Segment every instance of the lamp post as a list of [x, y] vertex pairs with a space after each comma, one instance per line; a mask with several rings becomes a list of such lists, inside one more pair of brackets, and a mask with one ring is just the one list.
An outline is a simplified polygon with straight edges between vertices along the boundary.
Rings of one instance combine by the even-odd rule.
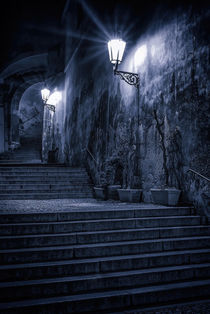
[[118, 66], [122, 61], [123, 56], [126, 44], [126, 42], [121, 39], [113, 39], [108, 42], [108, 47], [110, 62], [115, 66], [113, 67], [114, 75], [120, 76], [120, 78], [130, 85], [134, 85], [137, 89], [139, 85], [139, 75], [136, 73], [129, 72], [125, 71], [120, 71], [118, 70]]
[[46, 88], [45, 88], [41, 90], [42, 99], [45, 106], [47, 106], [48, 109], [54, 112], [55, 112], [55, 106], [51, 104], [47, 104], [47, 102], [49, 98], [50, 94], [50, 90]]
[[139, 133], [139, 125], [140, 121], [139, 104], [140, 93], [139, 88], [140, 81], [139, 74], [131, 72], [123, 71], [119, 71], [118, 69], [118, 65], [122, 62], [124, 51], [126, 46], [126, 42], [119, 38], [115, 39], [113, 39], [108, 42], [108, 47], [110, 62], [114, 65], [113, 68], [114, 75], [117, 75], [123, 80], [130, 85], [134, 85], [137, 89], [136, 100], [136, 161], [135, 165], [136, 181], [136, 183], [139, 177], [139, 158], [140, 154]]

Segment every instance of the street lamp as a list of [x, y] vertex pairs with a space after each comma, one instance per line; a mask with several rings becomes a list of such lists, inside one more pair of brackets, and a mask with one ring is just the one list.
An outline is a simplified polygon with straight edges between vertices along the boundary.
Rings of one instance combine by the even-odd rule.
[[47, 102], [49, 98], [50, 94], [50, 90], [46, 88], [45, 88], [41, 90], [42, 99], [45, 106], [47, 106], [48, 109], [54, 112], [55, 112], [55, 106], [50, 104], [47, 104]]
[[41, 90], [42, 99], [44, 103], [46, 103], [48, 99], [50, 94], [50, 90], [46, 88], [45, 88]]
[[136, 73], [129, 72], [123, 71], [118, 71], [118, 66], [122, 61], [123, 56], [126, 44], [126, 42], [121, 39], [117, 38], [119, 39], [113, 39], [108, 42], [108, 48], [110, 61], [113, 65], [114, 63], [113, 72], [114, 70], [114, 75], [119, 75], [121, 79], [128, 83], [128, 84], [133, 85], [138, 88], [139, 84], [139, 75]]

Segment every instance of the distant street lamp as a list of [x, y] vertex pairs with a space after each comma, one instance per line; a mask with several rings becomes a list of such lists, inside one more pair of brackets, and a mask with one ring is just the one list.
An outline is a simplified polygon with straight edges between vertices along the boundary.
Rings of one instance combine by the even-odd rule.
[[45, 88], [41, 90], [42, 99], [44, 103], [46, 103], [48, 99], [50, 94], [50, 90], [46, 88]]
[[123, 71], [118, 71], [118, 66], [122, 61], [123, 56], [126, 44], [126, 42], [121, 39], [113, 39], [108, 42], [108, 48], [110, 61], [113, 65], [114, 63], [113, 72], [114, 70], [114, 75], [119, 75], [121, 79], [128, 83], [128, 84], [133, 85], [138, 88], [139, 84], [139, 75], [136, 73], [129, 72]]
[[50, 94], [50, 90], [46, 88], [45, 88], [41, 90], [42, 99], [45, 106], [47, 106], [48, 109], [54, 112], [55, 112], [55, 106], [50, 104], [47, 104], [47, 102], [49, 98]]

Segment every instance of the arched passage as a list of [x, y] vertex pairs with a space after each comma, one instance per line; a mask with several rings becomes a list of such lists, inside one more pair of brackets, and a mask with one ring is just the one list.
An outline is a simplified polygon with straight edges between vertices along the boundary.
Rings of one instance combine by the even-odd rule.
[[4, 142], [5, 151], [9, 151], [14, 150], [14, 147], [21, 147], [26, 146], [26, 143], [34, 143], [33, 147], [39, 147], [40, 152], [42, 149], [42, 162], [48, 162], [48, 152], [52, 150], [53, 144], [54, 120], [54, 113], [49, 110], [44, 110], [40, 93], [45, 81], [52, 91], [55, 86], [55, 82], [60, 81], [62, 72], [56, 73], [52, 72], [49, 67], [47, 55], [43, 54], [20, 60], [12, 64], [0, 74], [0, 80], [2, 77], [4, 84], [4, 98], [3, 105], [5, 126], [4, 127], [5, 131]]
[[25, 91], [31, 86], [37, 83], [43, 82], [48, 76], [47, 72], [48, 66], [48, 54], [43, 54], [26, 57], [12, 63], [0, 73], [0, 78], [3, 82], [3, 88], [1, 88], [3, 94], [3, 98], [2, 102], [3, 104], [4, 126], [4, 147], [5, 151], [12, 149], [14, 143], [19, 143], [20, 138], [19, 131], [19, 107], [20, 101]]
[[40, 158], [41, 160], [42, 139], [43, 114], [44, 109], [42, 100], [40, 96], [40, 91], [43, 85], [42, 83], [36, 83], [26, 89], [22, 96], [20, 100], [19, 105], [17, 112], [17, 119], [19, 134], [19, 140], [21, 147], [21, 149], [27, 151], [28, 156], [33, 157], [34, 153], [34, 159]]

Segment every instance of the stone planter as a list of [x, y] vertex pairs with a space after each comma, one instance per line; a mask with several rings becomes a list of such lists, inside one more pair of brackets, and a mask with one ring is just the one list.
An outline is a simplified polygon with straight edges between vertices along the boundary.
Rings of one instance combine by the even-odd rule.
[[154, 202], [154, 203], [159, 204], [166, 205], [170, 205], [172, 206], [177, 205], [181, 191], [182, 190], [174, 189], [151, 189], [152, 198]]
[[117, 189], [120, 201], [125, 202], [140, 202], [142, 190], [140, 189]]
[[98, 199], [106, 200], [107, 198], [107, 193], [105, 188], [103, 187], [94, 187], [95, 197]]
[[119, 185], [109, 185], [107, 188], [107, 195], [108, 199], [119, 200], [119, 198], [117, 190], [121, 188], [121, 186]]

